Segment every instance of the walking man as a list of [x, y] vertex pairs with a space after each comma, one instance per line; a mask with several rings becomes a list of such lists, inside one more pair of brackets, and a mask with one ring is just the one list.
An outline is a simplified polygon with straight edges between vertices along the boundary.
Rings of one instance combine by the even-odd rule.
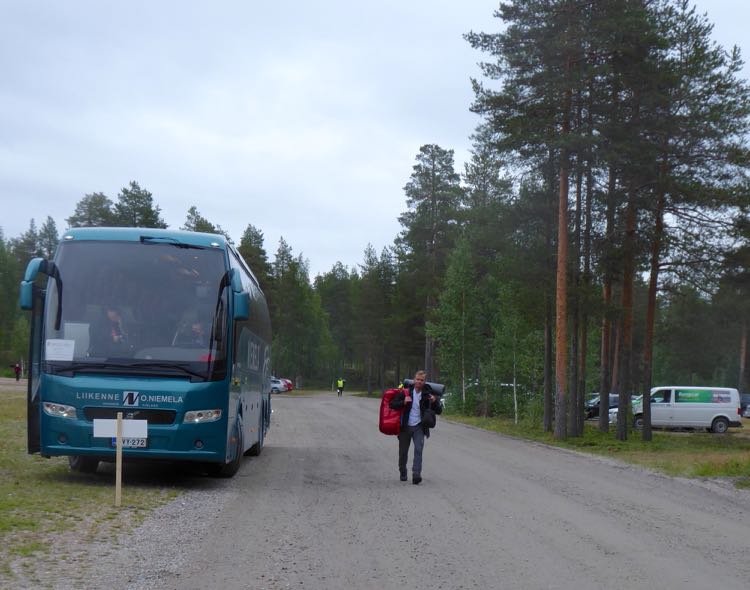
[[390, 406], [393, 410], [403, 408], [401, 420], [401, 430], [398, 436], [399, 444], [399, 457], [398, 464], [401, 481], [408, 481], [407, 467], [409, 448], [413, 440], [414, 443], [414, 452], [412, 466], [412, 483], [418, 485], [422, 480], [422, 461], [425, 438], [429, 436], [429, 428], [422, 423], [423, 413], [429, 408], [436, 414], [442, 413], [442, 405], [438, 397], [432, 393], [430, 386], [426, 384], [426, 373], [420, 370], [415, 374], [414, 382], [407, 391], [395, 395], [391, 401]]

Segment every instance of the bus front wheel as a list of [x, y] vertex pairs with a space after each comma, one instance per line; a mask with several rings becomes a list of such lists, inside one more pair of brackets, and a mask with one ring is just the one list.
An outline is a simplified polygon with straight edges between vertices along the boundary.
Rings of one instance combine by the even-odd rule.
[[214, 477], [231, 478], [237, 473], [240, 467], [243, 456], [243, 443], [244, 445], [242, 422], [239, 418], [237, 426], [237, 435], [235, 439], [235, 451], [233, 460], [225, 464], [209, 464], [206, 469], [209, 475]]
[[68, 457], [69, 465], [72, 471], [83, 473], [94, 473], [97, 471], [99, 460], [94, 457], [73, 455]]
[[245, 454], [249, 456], [259, 456], [263, 449], [264, 444], [265, 426], [265, 419], [262, 413], [259, 422], [258, 437], [258, 441], [247, 450]]

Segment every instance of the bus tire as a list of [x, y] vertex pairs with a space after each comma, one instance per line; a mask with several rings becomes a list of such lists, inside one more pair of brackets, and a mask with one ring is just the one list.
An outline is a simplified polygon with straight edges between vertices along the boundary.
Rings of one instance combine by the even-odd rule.
[[235, 443], [235, 450], [234, 459], [228, 463], [222, 464], [209, 464], [206, 469], [209, 475], [213, 477], [230, 478], [234, 476], [240, 468], [243, 456], [243, 443], [244, 445], [242, 422], [241, 418], [238, 418], [237, 427], [237, 435]]
[[262, 413], [259, 422], [258, 437], [259, 435], [258, 441], [253, 445], [249, 448], [246, 454], [249, 456], [259, 456], [263, 450], [265, 433], [265, 419]]
[[99, 460], [95, 457], [76, 455], [68, 456], [69, 466], [72, 471], [83, 473], [94, 473], [97, 471]]

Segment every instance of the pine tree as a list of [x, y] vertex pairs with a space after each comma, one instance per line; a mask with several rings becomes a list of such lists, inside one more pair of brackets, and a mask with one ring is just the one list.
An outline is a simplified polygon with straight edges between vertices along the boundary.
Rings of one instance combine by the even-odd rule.
[[[421, 147], [409, 181], [404, 188], [407, 198], [408, 210], [399, 217], [399, 221], [404, 228], [397, 240], [397, 245], [402, 247], [415, 292], [415, 296], [423, 310], [423, 327], [436, 306], [437, 296], [445, 272], [447, 256], [454, 242], [458, 221], [458, 212], [462, 194], [459, 175], [455, 172], [453, 152], [434, 144], [428, 144]], [[436, 377], [433, 355], [433, 343], [431, 337], [425, 335], [424, 368], [432, 378]]]
[[439, 296], [437, 312], [434, 319], [427, 326], [428, 332], [436, 341], [438, 359], [446, 382], [461, 391], [462, 404], [466, 404], [466, 386], [472, 376], [476, 376], [485, 341], [482, 337], [483, 332], [480, 303], [476, 287], [477, 277], [473, 264], [468, 238], [461, 237], [450, 255], [443, 289]]
[[268, 293], [270, 284], [270, 266], [264, 244], [264, 237], [263, 232], [249, 223], [242, 235], [238, 248], [238, 252], [248, 264], [258, 280], [263, 291]]
[[113, 210], [114, 216], [113, 225], [123, 227], [167, 228], [167, 225], [161, 217], [161, 211], [158, 205], [154, 205], [152, 193], [145, 189], [142, 189], [136, 181], [131, 181], [128, 187], [123, 187], [118, 196], [118, 200], [114, 205]]
[[49, 259], [52, 258], [58, 245], [60, 240], [55, 221], [49, 216], [48, 217], [38, 233], [39, 247], [43, 256]]
[[39, 234], [36, 226], [35, 220], [31, 218], [28, 230], [19, 237], [10, 241], [12, 251], [18, 262], [20, 268], [25, 269], [31, 259], [42, 256], [42, 251], [39, 240]]
[[103, 193], [99, 192], [96, 192], [85, 195], [76, 205], [74, 213], [71, 217], [67, 218], [67, 222], [70, 228], [79, 227], [96, 227], [109, 226], [114, 223], [113, 202]]

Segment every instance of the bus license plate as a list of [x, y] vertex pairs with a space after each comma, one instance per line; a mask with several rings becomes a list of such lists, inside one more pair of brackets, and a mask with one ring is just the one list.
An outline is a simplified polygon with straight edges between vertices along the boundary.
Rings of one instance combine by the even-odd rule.
[[[122, 438], [122, 448], [147, 448], [147, 438]], [[116, 447], [116, 438], [113, 437], [111, 440], [112, 447]]]

